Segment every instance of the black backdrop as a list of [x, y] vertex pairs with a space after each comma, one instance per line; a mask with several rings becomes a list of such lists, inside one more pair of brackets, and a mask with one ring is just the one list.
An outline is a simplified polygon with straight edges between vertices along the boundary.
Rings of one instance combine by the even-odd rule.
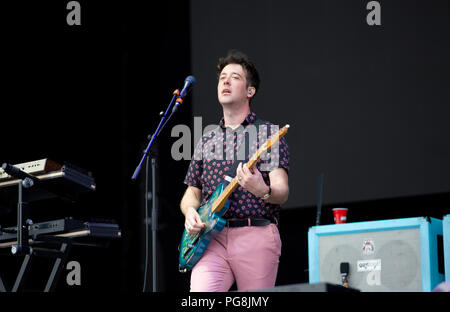
[[[139, 291], [143, 288], [144, 250], [143, 171], [138, 181], [133, 183], [130, 178], [146, 144], [146, 138], [154, 129], [159, 121], [158, 113], [165, 108], [174, 88], [181, 88], [184, 78], [193, 71], [191, 48], [196, 21], [190, 18], [191, 9], [189, 1], [170, 1], [159, 3], [138, 4], [121, 1], [81, 1], [82, 26], [70, 26], [66, 25], [67, 1], [41, 2], [2, 4], [3, 15], [1, 20], [2, 48], [1, 139], [0, 162], [18, 163], [47, 157], [61, 163], [67, 161], [92, 172], [97, 184], [97, 192], [84, 195], [77, 203], [70, 204], [56, 200], [33, 203], [32, 217], [35, 222], [69, 216], [82, 219], [101, 218], [116, 221], [122, 229], [124, 237], [105, 249], [75, 248], [70, 258], [80, 262], [82, 269], [82, 286], [68, 286], [62, 278], [58, 291], [110, 290]], [[189, 275], [177, 273], [177, 248], [184, 221], [177, 207], [184, 190], [183, 181], [188, 161], [173, 161], [170, 154], [171, 145], [177, 138], [171, 138], [169, 126], [163, 133], [162, 140], [155, 148], [158, 153], [159, 243], [158, 247], [159, 285], [162, 291], [187, 290]], [[315, 224], [315, 207], [310, 202], [307, 206], [283, 211], [280, 229], [283, 241], [283, 251], [277, 284], [307, 283], [307, 254], [306, 235], [308, 227]], [[360, 221], [424, 215], [439, 217], [448, 212], [449, 192], [437, 194], [372, 200], [352, 200], [332, 204], [350, 207], [349, 221]], [[192, 126], [192, 102], [199, 96], [198, 92], [186, 99], [185, 104], [172, 121], [172, 125], [181, 124]], [[0, 210], [0, 225], [5, 226], [15, 223], [15, 205], [3, 203]], [[1, 273], [11, 280], [16, 271], [4, 267], [17, 269], [17, 258], [0, 256]], [[331, 223], [330, 203], [323, 207], [323, 223]], [[252, 54], [256, 59], [266, 57], [255, 50]], [[41, 275], [30, 282], [39, 286]], [[210, 42], [204, 42], [205, 50], [210, 46]], [[151, 286], [151, 274], [147, 280]]]
[[368, 1], [351, 0], [339, 1], [276, 1], [266, 0], [228, 1], [226, 10], [221, 2], [201, 0], [191, 2], [192, 48], [192, 69], [199, 82], [194, 91], [193, 114], [204, 118], [204, 124], [217, 123], [220, 111], [215, 90], [214, 64], [231, 47], [242, 49], [253, 58], [261, 73], [261, 88], [252, 103], [252, 108], [262, 119], [269, 120], [282, 126], [287, 123], [291, 125], [287, 139], [290, 143], [291, 163], [290, 185], [294, 190], [284, 208], [308, 207], [316, 203], [316, 180], [320, 172], [324, 173], [324, 186], [323, 201], [327, 204], [447, 192], [450, 188], [450, 147], [449, 98], [450, 66], [449, 62], [450, 48], [449, 5], [447, 1], [381, 1], [381, 26], [369, 26], [366, 21]]

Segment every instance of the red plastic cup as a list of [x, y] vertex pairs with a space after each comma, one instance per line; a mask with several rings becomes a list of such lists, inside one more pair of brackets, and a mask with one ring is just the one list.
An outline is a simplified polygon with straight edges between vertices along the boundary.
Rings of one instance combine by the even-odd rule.
[[337, 224], [346, 223], [347, 217], [348, 208], [333, 208], [332, 211], [333, 211], [334, 219], [334, 223]]

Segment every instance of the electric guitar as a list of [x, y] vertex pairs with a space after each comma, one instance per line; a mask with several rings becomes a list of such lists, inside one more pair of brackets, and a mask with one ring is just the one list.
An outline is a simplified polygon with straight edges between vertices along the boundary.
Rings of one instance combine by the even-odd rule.
[[[193, 268], [200, 259], [211, 240], [222, 231], [226, 224], [226, 220], [222, 218], [229, 207], [228, 199], [239, 184], [235, 176], [226, 187], [224, 183], [219, 184], [211, 196], [207, 203], [200, 207], [197, 212], [206, 226], [199, 232], [191, 235], [184, 229], [181, 242], [179, 249], [180, 253], [179, 258], [179, 268], [180, 272], [185, 272]], [[261, 146], [248, 162], [247, 165], [250, 170], [255, 166], [261, 155], [267, 151], [288, 132], [289, 125], [286, 125]]]

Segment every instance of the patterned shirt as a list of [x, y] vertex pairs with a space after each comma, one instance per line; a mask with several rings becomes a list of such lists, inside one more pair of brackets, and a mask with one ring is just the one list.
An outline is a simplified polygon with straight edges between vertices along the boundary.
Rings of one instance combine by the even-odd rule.
[[[277, 126], [270, 123], [261, 121], [255, 124], [257, 117], [255, 113], [251, 112], [237, 129], [233, 129], [224, 126], [224, 119], [222, 118], [217, 128], [204, 134], [197, 144], [185, 178], [184, 183], [202, 190], [202, 205], [204, 205], [220, 183], [224, 182], [224, 175], [234, 177], [237, 171], [229, 172], [232, 168], [236, 166], [235, 162], [246, 162], [268, 138], [279, 130]], [[229, 198], [230, 206], [223, 217], [227, 219], [265, 218], [270, 219], [276, 218], [278, 221], [280, 205], [271, 204], [257, 197], [239, 185]], [[284, 137], [267, 152], [262, 155], [256, 166], [261, 173], [266, 184], [270, 186], [269, 172], [277, 168], [283, 168], [289, 173], [289, 148]]]

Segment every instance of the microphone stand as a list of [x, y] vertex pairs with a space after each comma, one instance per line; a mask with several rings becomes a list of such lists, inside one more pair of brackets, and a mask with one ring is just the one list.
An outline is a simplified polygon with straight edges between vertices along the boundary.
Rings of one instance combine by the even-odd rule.
[[320, 224], [321, 219], [322, 203], [323, 184], [323, 181], [324, 173], [321, 173], [318, 178], [318, 185], [317, 183], [318, 189], [317, 210], [316, 219], [316, 226], [319, 226]]
[[[147, 222], [148, 218], [148, 204], [149, 196], [148, 183], [149, 155], [151, 147], [166, 124], [176, 110], [172, 110], [169, 116], [167, 116], [169, 111], [171, 108], [175, 99], [180, 93], [178, 89], [173, 92], [173, 96], [165, 112], [159, 113], [162, 117], [156, 130], [152, 136], [149, 135], [149, 142], [138, 165], [135, 170], [131, 179], [135, 182], [142, 168], [143, 163], [146, 159], [146, 172], [145, 195], [145, 222], [144, 222], [146, 229], [146, 251], [145, 270], [143, 286], [143, 293], [146, 289], [147, 275], [147, 271], [148, 263], [147, 265], [148, 254], [147, 250], [148, 244], [148, 226]], [[152, 240], [152, 287], [153, 292], [157, 292], [157, 257], [156, 259], [157, 247], [156, 245], [157, 241], [157, 205], [156, 182], [156, 161], [155, 157], [151, 157], [152, 171], [152, 209], [151, 218]]]

